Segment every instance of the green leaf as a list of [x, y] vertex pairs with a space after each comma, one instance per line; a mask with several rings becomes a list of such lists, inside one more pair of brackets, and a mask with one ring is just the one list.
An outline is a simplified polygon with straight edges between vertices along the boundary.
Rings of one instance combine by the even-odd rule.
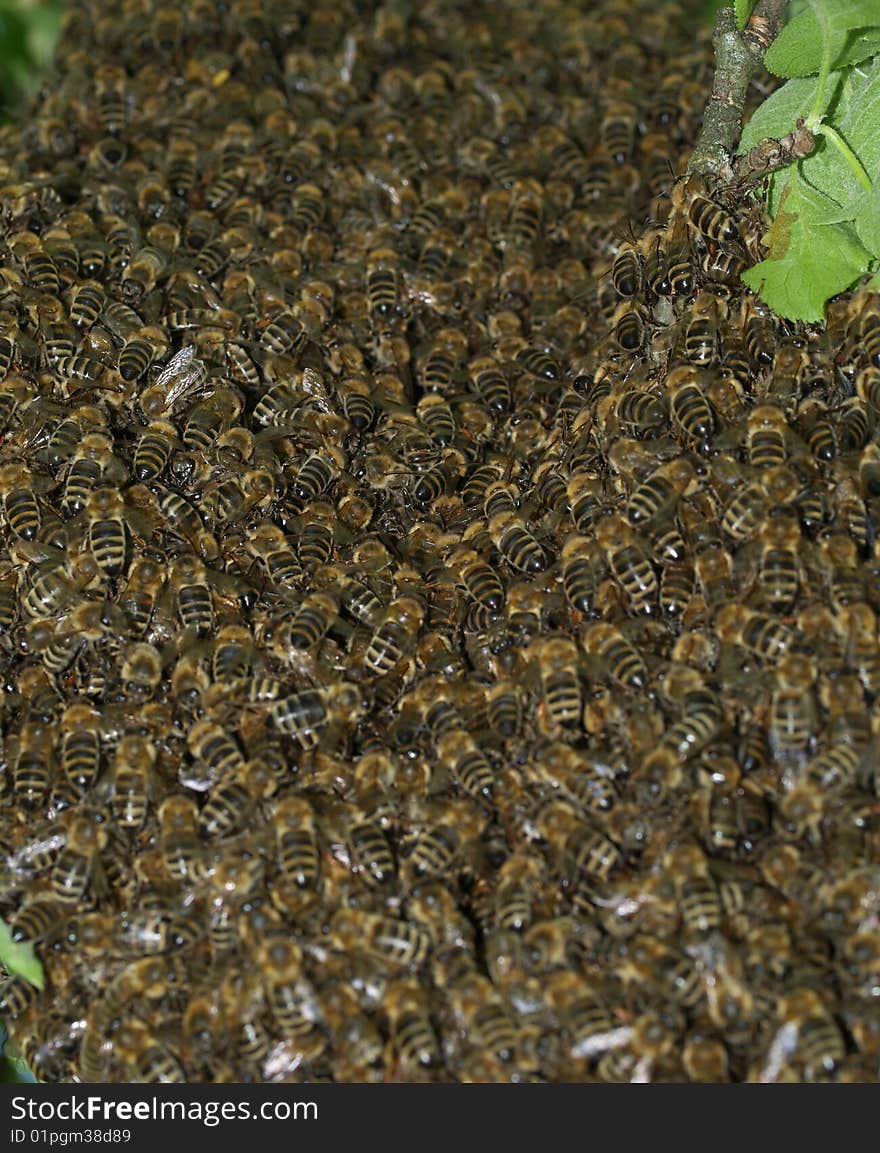
[[[746, 152], [765, 137], [779, 138], [794, 130], [798, 118], [807, 116], [811, 109], [818, 90], [817, 77], [790, 80], [775, 91], [758, 107], [743, 130], [739, 151]], [[830, 102], [843, 78], [843, 72], [834, 72], [829, 75], [826, 87]]]
[[42, 964], [35, 954], [33, 943], [13, 941], [10, 926], [0, 917], [0, 961], [11, 974], [19, 975], [42, 992], [45, 986], [45, 978]]
[[825, 34], [829, 39], [832, 68], [850, 64], [871, 55], [871, 50], [860, 56], [859, 36], [853, 37], [853, 33], [877, 29], [880, 25], [877, 0], [811, 0], [811, 6], [797, 13], [786, 23], [765, 55], [764, 62], [768, 70], [782, 77], [804, 77], [818, 72], [821, 66]]
[[787, 319], [816, 322], [823, 320], [825, 303], [831, 297], [849, 288], [868, 268], [870, 255], [860, 242], [854, 228], [849, 223], [815, 224], [833, 206], [825, 196], [795, 176], [791, 177], [784, 207], [785, 223], [782, 236], [773, 237], [773, 258], [767, 259], [745, 272], [741, 278], [776, 312]]
[[875, 258], [880, 258], [880, 182], [876, 182], [870, 193], [866, 193], [858, 204], [854, 205], [854, 226], [861, 242]]
[[734, 6], [736, 22], [737, 27], [740, 31], [744, 29], [754, 6], [757, 0], [735, 0]]
[[[878, 184], [880, 176], [880, 56], [868, 64], [853, 68], [844, 74], [839, 93], [827, 117], [828, 121], [846, 142], [858, 158], [872, 184]], [[837, 150], [826, 140], [820, 140], [815, 151], [801, 163], [800, 172], [809, 184], [841, 205], [853, 205], [861, 201], [866, 192], [862, 183]]]

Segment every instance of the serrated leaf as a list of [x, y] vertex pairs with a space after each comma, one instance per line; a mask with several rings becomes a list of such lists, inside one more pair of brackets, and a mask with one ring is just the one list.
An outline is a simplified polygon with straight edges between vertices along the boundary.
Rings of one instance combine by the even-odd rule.
[[849, 53], [853, 51], [859, 53], [851, 33], [880, 27], [877, 0], [810, 0], [810, 7], [796, 14], [787, 22], [765, 54], [764, 63], [768, 70], [781, 77], [805, 77], [819, 72], [822, 62], [825, 37], [829, 39], [832, 68], [854, 62]]
[[776, 312], [787, 319], [814, 322], [823, 320], [825, 303], [832, 296], [849, 288], [868, 268], [870, 255], [860, 242], [855, 231], [850, 224], [817, 225], [814, 219], [829, 208], [828, 199], [801, 180], [792, 178], [783, 212], [791, 218], [786, 223], [789, 242], [781, 259], [768, 258], [744, 273], [742, 279]]
[[747, 22], [755, 5], [756, 0], [735, 0], [734, 7], [735, 12], [736, 26], [740, 31], [744, 29]]
[[10, 974], [19, 975], [42, 992], [45, 986], [45, 978], [42, 964], [35, 954], [33, 942], [17, 942], [12, 939], [11, 929], [4, 920], [0, 917], [0, 960]]

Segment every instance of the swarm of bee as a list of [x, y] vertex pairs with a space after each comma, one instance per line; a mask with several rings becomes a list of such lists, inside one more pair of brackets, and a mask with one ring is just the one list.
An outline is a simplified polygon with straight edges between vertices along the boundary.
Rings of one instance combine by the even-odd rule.
[[82, 0], [69, 10], [57, 75], [22, 130], [0, 129], [0, 644], [3, 658], [0, 913], [46, 967], [46, 993], [11, 974], [0, 984], [0, 1012], [38, 1078], [93, 1081], [875, 1081], [880, 1073], [878, 791], [880, 555], [873, 529], [880, 496], [880, 304], [866, 291], [833, 302], [824, 329], [781, 324], [740, 284], [764, 224], [756, 208], [681, 177], [711, 82], [711, 50], [690, 7], [634, 0], [395, 4], [253, 0], [105, 4]]

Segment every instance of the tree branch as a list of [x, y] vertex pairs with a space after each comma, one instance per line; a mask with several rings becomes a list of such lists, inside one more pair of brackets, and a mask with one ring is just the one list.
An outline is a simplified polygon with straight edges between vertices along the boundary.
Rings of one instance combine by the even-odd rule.
[[700, 138], [688, 165], [688, 172], [706, 175], [718, 173], [729, 164], [741, 134], [743, 111], [751, 79], [762, 63], [764, 54], [779, 30], [787, 0], [759, 0], [742, 34], [738, 33], [733, 7], [719, 9], [713, 39], [716, 61], [713, 89], [706, 107]]
[[764, 138], [746, 153], [735, 156], [729, 165], [722, 166], [721, 176], [743, 187], [756, 183], [773, 172], [811, 154], [816, 146], [816, 137], [800, 118], [794, 131], [781, 138]]

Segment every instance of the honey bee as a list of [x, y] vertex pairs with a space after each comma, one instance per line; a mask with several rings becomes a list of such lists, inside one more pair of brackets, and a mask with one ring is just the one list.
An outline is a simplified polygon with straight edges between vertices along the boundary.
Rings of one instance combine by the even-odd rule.
[[122, 739], [116, 749], [111, 806], [117, 824], [122, 828], [137, 830], [142, 828], [146, 822], [149, 806], [156, 794], [155, 764], [157, 755], [154, 745], [145, 737], [130, 734]]
[[560, 637], [550, 637], [533, 642], [529, 647], [528, 653], [531, 666], [535, 670], [540, 683], [548, 715], [552, 724], [563, 726], [579, 725], [583, 708], [583, 692], [578, 672], [579, 658], [577, 647], [571, 639]]
[[735, 220], [720, 204], [706, 196], [700, 186], [700, 182], [691, 178], [678, 181], [672, 190], [672, 206], [685, 217], [690, 227], [700, 235], [716, 243], [722, 247], [735, 247], [741, 243], [741, 236]]
[[179, 617], [185, 629], [191, 629], [200, 634], [207, 634], [213, 629], [214, 617], [213, 601], [210, 588], [207, 582], [205, 565], [200, 559], [192, 555], [181, 555], [172, 562], [168, 570], [168, 581], [176, 600]]
[[105, 487], [94, 489], [85, 505], [89, 522], [89, 543], [92, 555], [98, 568], [108, 576], [114, 577], [120, 574], [124, 567], [126, 554], [126, 535], [123, 498], [116, 489]]
[[42, 525], [42, 509], [34, 490], [35, 485], [26, 466], [18, 464], [5, 465], [0, 471], [0, 492], [2, 496], [3, 508], [9, 528], [24, 541], [34, 541], [39, 535]]
[[780, 1020], [792, 1023], [794, 1035], [793, 1055], [798, 1055], [806, 1081], [817, 1081], [827, 1078], [844, 1058], [845, 1052], [844, 1040], [838, 1026], [829, 1013], [818, 994], [811, 989], [799, 988], [792, 991], [782, 998], [779, 1007]]
[[583, 636], [583, 644], [587, 653], [595, 653], [604, 663], [609, 676], [625, 688], [638, 689], [644, 688], [648, 682], [648, 671], [642, 656], [618, 629], [610, 625], [598, 623], [589, 626]]
[[535, 819], [535, 830], [548, 842], [562, 877], [573, 878], [581, 874], [600, 880], [607, 880], [614, 871], [621, 866], [623, 859], [621, 852], [615, 843], [596, 829], [587, 824], [571, 803], [564, 801], [549, 801], [538, 813]]
[[414, 649], [425, 614], [425, 609], [421, 601], [413, 597], [399, 597], [386, 611], [383, 619], [376, 628], [364, 654], [364, 666], [377, 675], [389, 673], [400, 661]]
[[741, 645], [765, 661], [775, 663], [792, 648], [796, 636], [791, 628], [776, 618], [731, 603], [720, 610], [716, 622], [718, 633], [722, 639]]
[[596, 541], [603, 551], [612, 574], [626, 597], [634, 613], [654, 613], [658, 598], [659, 587], [656, 574], [640, 541], [629, 524], [623, 517], [613, 514], [598, 520], [596, 527]]
[[303, 798], [288, 796], [273, 802], [272, 814], [278, 865], [285, 880], [302, 890], [312, 890], [317, 888], [320, 882], [320, 856], [317, 837], [317, 825], [315, 815], [308, 801]]
[[108, 833], [87, 816], [75, 815], [66, 830], [65, 846], [56, 859], [50, 877], [50, 890], [53, 897], [63, 905], [75, 905], [81, 902], [90, 888], [99, 886], [103, 873], [100, 860], [100, 853], [107, 845]]
[[363, 700], [360, 692], [354, 684], [343, 682], [330, 688], [305, 690], [274, 702], [269, 709], [269, 716], [275, 726], [282, 732], [294, 738], [303, 749], [309, 750], [317, 747], [322, 739], [321, 730], [354, 723], [363, 710]]
[[716, 429], [717, 420], [714, 412], [699, 381], [698, 370], [684, 366], [674, 369], [668, 374], [667, 381], [670, 403], [670, 413], [673, 421], [688, 440], [700, 443], [712, 436]]
[[186, 1082], [186, 1075], [176, 1055], [152, 1035], [144, 1023], [136, 1019], [124, 1021], [114, 1036], [114, 1046], [121, 1062], [138, 1081], [145, 1083], [177, 1084]]
[[427, 933], [405, 921], [352, 908], [348, 909], [339, 909], [332, 919], [330, 929], [332, 938], [337, 941], [343, 950], [366, 954], [383, 963], [406, 969], [418, 969], [424, 964], [429, 955], [431, 940]]
[[179, 881], [197, 882], [209, 875], [209, 866], [206, 852], [199, 833], [198, 808], [191, 798], [178, 795], [170, 797], [161, 803], [158, 810], [159, 830], [159, 845], [162, 862], [170, 877]]
[[140, 405], [148, 420], [162, 419], [186, 399], [201, 389], [207, 378], [207, 368], [204, 362], [195, 356], [195, 345], [189, 345], [175, 352], [169, 361], [159, 372], [154, 383], [140, 394]]
[[441, 1060], [438, 1040], [433, 1028], [425, 994], [418, 984], [412, 981], [401, 980], [390, 983], [383, 996], [383, 1008], [388, 1018], [390, 1029], [390, 1042], [398, 1068], [407, 1080], [413, 1072], [437, 1066]]
[[69, 783], [80, 793], [85, 793], [98, 777], [101, 759], [101, 716], [97, 710], [85, 703], [74, 703], [67, 707], [62, 716], [63, 732], [60, 751], [60, 765]]
[[627, 518], [634, 527], [672, 512], [678, 500], [694, 492], [699, 484], [699, 478], [693, 465], [685, 456], [673, 460], [659, 467], [641, 484], [631, 494], [627, 503]]

